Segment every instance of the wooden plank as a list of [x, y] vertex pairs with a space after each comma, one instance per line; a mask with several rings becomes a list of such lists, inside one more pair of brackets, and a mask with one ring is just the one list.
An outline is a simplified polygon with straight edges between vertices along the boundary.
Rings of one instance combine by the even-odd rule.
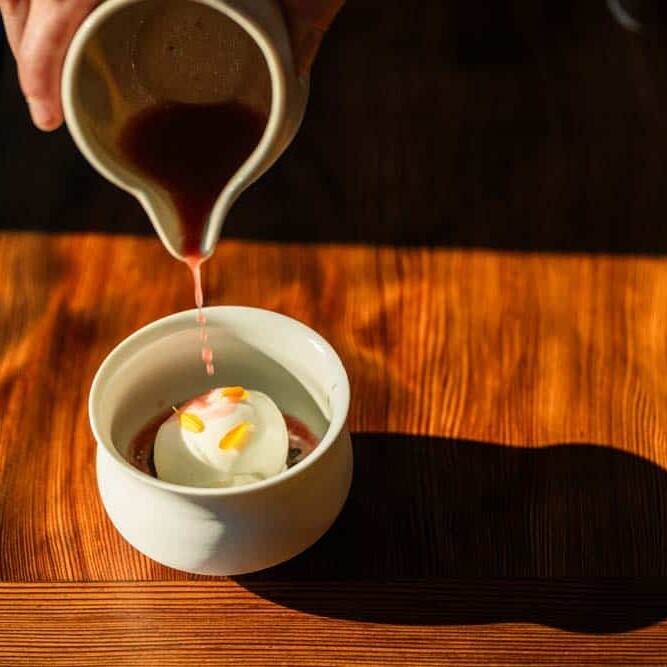
[[[575, 634], [548, 627], [517, 622], [479, 623], [464, 627], [451, 623], [432, 625], [363, 623], [344, 620], [333, 621], [311, 614], [297, 614], [254, 595], [231, 583], [180, 583], [0, 585], [0, 664], [7, 665], [141, 665], [178, 666], [184, 664], [211, 665], [273, 665], [323, 667], [338, 665], [522, 665], [664, 665], [667, 637], [665, 625], [618, 635]], [[493, 584], [488, 585], [487, 598], [504, 591]]]

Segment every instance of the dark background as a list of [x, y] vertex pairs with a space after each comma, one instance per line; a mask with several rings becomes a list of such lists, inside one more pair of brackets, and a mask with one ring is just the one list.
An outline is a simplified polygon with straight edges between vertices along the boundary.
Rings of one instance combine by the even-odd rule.
[[[226, 237], [284, 240], [367, 242], [529, 249], [660, 253], [667, 250], [666, 220], [667, 208], [667, 33], [661, 4], [646, 2], [647, 29], [637, 35], [616, 24], [603, 0], [508, 0], [488, 3], [454, 0], [420, 3], [349, 0], [327, 37], [313, 71], [312, 92], [305, 122], [293, 145], [273, 169], [239, 201], [227, 220]], [[0, 228], [154, 233], [138, 204], [100, 178], [78, 153], [64, 128], [49, 136], [32, 129], [18, 88], [12, 57], [4, 44], [0, 61]]]

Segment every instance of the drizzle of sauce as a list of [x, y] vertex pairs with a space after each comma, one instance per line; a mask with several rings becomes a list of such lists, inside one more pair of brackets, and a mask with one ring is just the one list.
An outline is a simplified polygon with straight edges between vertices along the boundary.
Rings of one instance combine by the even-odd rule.
[[215, 372], [213, 361], [213, 351], [211, 347], [207, 345], [208, 335], [206, 328], [206, 316], [203, 311], [204, 301], [201, 274], [201, 266], [203, 261], [200, 257], [188, 256], [185, 261], [191, 271], [193, 278], [195, 293], [195, 304], [198, 310], [196, 321], [199, 327], [199, 334], [202, 345], [201, 355], [208, 375], [212, 376]]
[[168, 192], [178, 213], [182, 236], [182, 252], [193, 276], [202, 350], [202, 357], [209, 375], [214, 373], [213, 352], [206, 344], [205, 316], [202, 310], [204, 301], [201, 277], [201, 266], [204, 260], [201, 252], [202, 238], [210, 212], [220, 193], [259, 144], [267, 122], [267, 116], [239, 102], [234, 100], [216, 104], [190, 104], [167, 102], [151, 106], [130, 117], [119, 133], [118, 145], [125, 158], [141, 172]]

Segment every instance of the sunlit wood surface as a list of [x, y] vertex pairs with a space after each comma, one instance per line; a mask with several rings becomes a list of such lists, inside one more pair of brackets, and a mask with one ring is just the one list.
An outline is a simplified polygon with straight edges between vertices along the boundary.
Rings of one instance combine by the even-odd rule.
[[129, 548], [110, 524], [98, 499], [86, 401], [94, 371], [112, 347], [141, 325], [192, 305], [192, 289], [186, 269], [171, 259], [155, 239], [91, 234], [51, 235], [3, 232], [0, 237], [0, 580], [0, 663], [11, 665], [182, 664], [188, 656], [197, 664], [373, 665], [396, 664], [665, 664], [667, 629], [667, 261], [629, 256], [588, 256], [360, 246], [223, 242], [204, 273], [209, 303], [266, 307], [296, 317], [321, 332], [337, 348], [350, 374], [356, 474], [351, 499], [334, 529], [310, 551], [282, 567], [232, 581], [190, 576], [159, 566]]

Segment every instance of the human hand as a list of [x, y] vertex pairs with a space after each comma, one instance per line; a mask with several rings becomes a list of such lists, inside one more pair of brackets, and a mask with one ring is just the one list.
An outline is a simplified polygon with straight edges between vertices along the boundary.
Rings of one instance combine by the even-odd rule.
[[[63, 63], [68, 46], [78, 27], [100, 0], [0, 0], [0, 7], [10, 47], [16, 59], [20, 85], [29, 107], [34, 124], [44, 131], [54, 130], [62, 124], [63, 118], [60, 96], [60, 80]], [[345, 0], [282, 0], [284, 15], [290, 32], [297, 71], [302, 74], [309, 70], [324, 34]]]

